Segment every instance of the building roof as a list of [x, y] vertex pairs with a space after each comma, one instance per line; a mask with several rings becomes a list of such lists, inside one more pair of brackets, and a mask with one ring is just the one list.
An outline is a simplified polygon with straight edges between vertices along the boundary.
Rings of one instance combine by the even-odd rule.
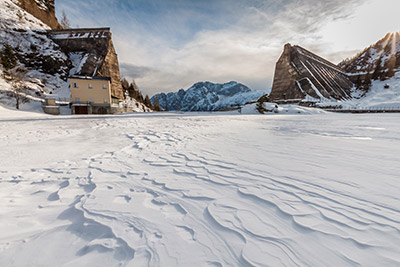
[[70, 76], [69, 79], [73, 79], [88, 80], [104, 80], [111, 81], [111, 78], [109, 77], [105, 77], [93, 76], [95, 77], [87, 76]]

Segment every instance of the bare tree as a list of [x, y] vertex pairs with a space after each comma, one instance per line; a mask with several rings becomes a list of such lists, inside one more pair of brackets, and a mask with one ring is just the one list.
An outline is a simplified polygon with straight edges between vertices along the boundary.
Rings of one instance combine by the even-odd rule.
[[70, 27], [70, 23], [66, 15], [65, 11], [62, 12], [61, 20], [60, 24], [63, 29], [69, 29]]
[[3, 78], [11, 84], [11, 91], [9, 95], [10, 96], [15, 99], [16, 103], [16, 109], [19, 109], [20, 103], [28, 101], [26, 97], [22, 93], [25, 89], [23, 85], [23, 80], [25, 73], [24, 69], [19, 68], [16, 56], [13, 49], [9, 44], [5, 44], [0, 54], [0, 62], [3, 68]]
[[14, 68], [6, 71], [7, 72], [3, 72], [4, 79], [10, 83], [11, 85], [11, 89], [7, 96], [9, 96], [15, 100], [15, 105], [16, 109], [19, 109], [21, 103], [25, 103], [29, 102], [29, 100], [26, 96], [27, 87], [24, 84], [24, 79], [26, 71], [24, 69], [17, 67]]
[[26, 96], [25, 92], [26, 88], [23, 83], [25, 74], [26, 71], [20, 68], [15, 68], [11, 70], [10, 70], [8, 74], [7, 80], [11, 82], [11, 87], [12, 85], [11, 91], [11, 95], [13, 99], [14, 97], [15, 103], [16, 110], [17, 109], [19, 109], [21, 103], [25, 103], [29, 102], [29, 100]]

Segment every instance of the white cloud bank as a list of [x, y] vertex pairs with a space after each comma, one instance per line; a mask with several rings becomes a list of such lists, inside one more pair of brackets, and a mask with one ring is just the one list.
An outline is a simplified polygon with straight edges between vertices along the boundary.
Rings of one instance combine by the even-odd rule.
[[[126, 77], [135, 79], [141, 90], [150, 95], [160, 92], [175, 91], [180, 88], [186, 88], [199, 81], [225, 82], [233, 80], [243, 83], [254, 89], [261, 90], [270, 90], [275, 64], [285, 43], [299, 44], [337, 63], [380, 38], [388, 31], [383, 24], [385, 16], [373, 10], [376, 0], [329, 0], [325, 1], [313, 0], [297, 1], [293, 0], [279, 1], [269, 0], [239, 1], [202, 1], [203, 5], [196, 1], [177, 1], [169, 2], [174, 4], [169, 6], [159, 0], [149, 1], [145, 4], [139, 5], [132, 1], [96, 1], [97, 9], [90, 12], [95, 15], [81, 17], [87, 12], [81, 9], [93, 9], [91, 0], [84, 7], [73, 0], [61, 0], [57, 7], [58, 13], [65, 9], [74, 22], [82, 26], [111, 26], [114, 40], [121, 64], [121, 72]], [[378, 3], [387, 2], [389, 6], [398, 5], [396, 0], [385, 0]], [[362, 19], [369, 17], [368, 23]], [[395, 23], [395, 18], [389, 23]]]

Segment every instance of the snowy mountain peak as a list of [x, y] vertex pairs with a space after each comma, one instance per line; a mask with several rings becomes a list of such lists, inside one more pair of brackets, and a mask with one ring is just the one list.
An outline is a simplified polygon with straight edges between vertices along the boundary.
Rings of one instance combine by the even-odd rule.
[[243, 105], [247, 102], [255, 100], [262, 96], [266, 92], [252, 91], [251, 89], [244, 85], [234, 81], [222, 84], [215, 84], [206, 80], [205, 82], [198, 82], [186, 90], [181, 89], [175, 93], [167, 93], [169, 94], [161, 93], [156, 95], [151, 98], [152, 104], [158, 99], [161, 108], [165, 110], [199, 111], [214, 111], [223, 110]]

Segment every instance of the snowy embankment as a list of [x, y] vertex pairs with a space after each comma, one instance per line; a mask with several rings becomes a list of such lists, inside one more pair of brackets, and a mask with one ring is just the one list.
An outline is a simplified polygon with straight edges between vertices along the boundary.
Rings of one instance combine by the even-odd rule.
[[364, 96], [360, 97], [361, 92], [359, 91], [354, 92], [353, 96], [357, 97], [346, 101], [325, 101], [317, 105], [321, 107], [325, 107], [342, 106], [342, 109], [357, 109], [384, 110], [400, 110], [400, 70], [392, 78], [384, 81], [376, 80], [372, 81], [370, 90]]
[[400, 126], [397, 114], [368, 114], [358, 115], [325, 113], [317, 115], [288, 115], [276, 116], [246, 115], [130, 114], [118, 116], [100, 116], [17, 118], [5, 114], [0, 120], [0, 163], [0, 266], [244, 266], [248, 265], [295, 266], [400, 266], [400, 177]]

